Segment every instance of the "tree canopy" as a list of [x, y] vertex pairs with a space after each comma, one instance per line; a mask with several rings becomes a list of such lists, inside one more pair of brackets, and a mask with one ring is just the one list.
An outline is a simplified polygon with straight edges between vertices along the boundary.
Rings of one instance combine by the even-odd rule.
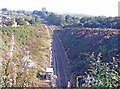
[[40, 16], [41, 17], [46, 20], [47, 20], [48, 23], [51, 24], [59, 26], [68, 27], [79, 27], [94, 28], [107, 28], [120, 29], [120, 24], [119, 26], [120, 22], [120, 17], [113, 17], [97, 16], [93, 16], [78, 18], [68, 15], [65, 16], [63, 15], [56, 14], [52, 12], [44, 11], [46, 12], [40, 11], [33, 11], [33, 14], [36, 15]]

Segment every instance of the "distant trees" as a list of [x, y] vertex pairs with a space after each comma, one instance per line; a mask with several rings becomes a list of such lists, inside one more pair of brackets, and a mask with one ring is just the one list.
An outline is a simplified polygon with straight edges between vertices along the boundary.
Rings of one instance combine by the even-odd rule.
[[47, 11], [39, 11], [35, 10], [35, 12], [34, 10], [32, 14], [35, 15], [37, 15], [41, 17], [42, 18], [46, 19], [48, 14]]
[[[119, 22], [120, 24], [120, 18], [118, 17], [108, 17], [100, 16], [98, 17], [85, 17], [81, 18], [79, 24], [78, 22], [78, 27], [83, 27], [90, 28], [107, 28], [120, 29]], [[75, 22], [74, 24], [76, 24]], [[74, 19], [74, 21], [75, 21], [75, 20]], [[73, 26], [74, 28], [74, 25]], [[82, 25], [83, 26], [81, 26], [81, 25]]]
[[11, 26], [15, 23], [14, 22], [13, 20], [9, 20], [4, 24], [7, 26]]
[[41, 22], [41, 20], [39, 16], [35, 16], [35, 22], [37, 23]]
[[0, 9], [4, 12], [9, 10], [7, 8], [4, 8]]
[[56, 16], [54, 13], [51, 13], [47, 18], [48, 22], [52, 24], [55, 24], [57, 22], [55, 21], [57, 17]]
[[42, 9], [43, 12], [46, 12], [46, 8], [44, 6]]
[[42, 22], [41, 21], [40, 17], [36, 16], [35, 17], [31, 17], [21, 18], [16, 18], [15, 20], [17, 23], [17, 25], [29, 25], [30, 23], [30, 25], [34, 24]]
[[70, 15], [66, 15], [65, 18], [66, 23], [72, 24], [73, 21], [71, 16]]
[[102, 17], [104, 16], [100, 17], [101, 16], [97, 17], [84, 17], [80, 19], [80, 23], [85, 24], [82, 26], [89, 28], [110, 28], [119, 29], [120, 27], [118, 24], [120, 23], [120, 18], [118, 17]]
[[27, 25], [27, 22], [22, 18], [16, 18], [15, 20], [17, 23], [17, 25]]
[[[120, 17], [111, 17], [99, 16], [95, 17], [97, 16], [91, 16], [87, 17], [77, 18], [73, 16], [69, 15], [65, 15], [55, 14], [56, 13], [46, 11], [46, 8], [42, 8], [42, 9], [43, 10], [39, 11], [36, 10], [31, 13], [32, 12], [27, 12], [23, 10], [19, 10], [15, 12], [19, 15], [23, 14], [22, 15], [24, 16], [25, 14], [27, 17], [28, 18], [24, 17], [23, 18], [19, 17], [21, 18], [16, 18], [16, 21], [18, 25], [27, 25], [28, 23], [32, 25], [33, 24], [41, 22], [50, 24], [58, 26], [61, 26], [66, 28], [70, 27], [74, 28], [78, 27], [76, 28], [107, 28], [120, 29]], [[7, 8], [3, 8], [1, 9], [4, 13], [6, 10], [8, 15], [9, 13], [9, 15], [13, 13], [9, 11], [8, 12]], [[5, 25], [9, 26], [13, 24], [13, 22], [12, 21], [8, 21]]]
[[56, 26], [71, 27], [79, 27], [94, 28], [108, 28], [119, 29], [120, 27], [120, 17], [107, 17], [103, 16], [93, 17], [95, 16], [89, 17], [84, 17], [80, 19], [69, 15], [63, 16], [65, 15], [59, 15], [52, 12], [44, 11], [33, 11], [33, 14], [36, 15], [37, 15], [43, 18], [48, 21], [49, 24], [58, 25]]
[[29, 24], [35, 24], [35, 19], [33, 18], [25, 18], [25, 21], [29, 22]]
[[53, 13], [51, 13], [47, 18], [48, 23], [53, 24], [58, 26], [64, 24], [65, 22], [64, 17], [61, 15], [57, 15]]
[[16, 18], [15, 20], [17, 23], [17, 25], [22, 25], [35, 24], [36, 23], [34, 18], [24, 18], [26, 19], [20, 18]]

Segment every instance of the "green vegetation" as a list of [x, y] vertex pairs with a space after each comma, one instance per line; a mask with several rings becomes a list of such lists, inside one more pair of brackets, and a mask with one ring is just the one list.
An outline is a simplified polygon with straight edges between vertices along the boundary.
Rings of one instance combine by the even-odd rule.
[[119, 59], [115, 59], [113, 56], [113, 61], [109, 62], [110, 63], [106, 62], [102, 62], [101, 57], [102, 57], [100, 53], [97, 57], [96, 59], [94, 56], [94, 54], [92, 54], [90, 55], [92, 56], [87, 59], [89, 60], [91, 64], [90, 63], [90, 68], [88, 70], [90, 71], [86, 72], [84, 72], [86, 73], [76, 77], [78, 78], [77, 83], [78, 85], [76, 86], [81, 87], [91, 87], [95, 88], [98, 87], [102, 88], [100, 87], [109, 88], [115, 88], [120, 86], [119, 83], [120, 85], [120, 76], [119, 63], [120, 63]]
[[50, 24], [59, 26], [63, 26], [65, 28], [70, 28], [68, 27], [77, 28], [75, 27], [80, 28], [84, 27], [87, 28], [107, 28], [120, 29], [120, 25], [119, 27], [120, 21], [120, 17], [110, 17], [100, 16], [96, 17], [94, 16], [90, 17], [86, 17], [78, 18], [68, 15], [65, 16], [63, 15], [56, 14], [52, 12], [42, 11], [33, 11], [33, 15], [37, 15], [40, 16]]
[[[57, 30], [55, 31], [59, 36], [65, 49], [68, 59], [68, 63], [70, 67], [71, 73], [71, 80], [75, 81], [76, 80], [75, 77], [78, 76], [79, 76], [86, 72], [89, 72], [89, 70], [91, 67], [93, 71], [95, 70], [96, 72], [94, 73], [98, 76], [99, 74], [100, 76], [98, 77], [103, 76], [98, 72], [101, 71], [103, 74], [104, 70], [104, 69], [101, 70], [95, 68], [95, 66], [97, 62], [89, 62], [92, 60], [87, 60], [93, 58], [96, 60], [99, 53], [100, 54], [102, 55], [100, 59], [101, 67], [103, 68], [106, 63], [112, 63], [111, 65], [113, 69], [115, 65], [114, 64], [112, 60], [114, 59], [117, 60], [119, 59], [119, 52], [120, 48], [119, 48], [118, 44], [120, 44], [118, 39], [120, 35], [119, 32], [119, 30], [109, 29], [81, 29], [75, 30], [77, 29], [69, 30], [71, 29], [67, 29], [63, 30]], [[117, 69], [120, 69], [118, 65], [116, 72], [117, 72], [117, 75], [119, 79], [120, 77], [120, 70]], [[102, 86], [106, 86], [105, 83], [104, 85], [100, 85]], [[94, 54], [94, 56], [91, 56], [91, 54]], [[103, 80], [98, 80], [103, 82], [104, 78]], [[117, 84], [119, 80], [117, 79]], [[112, 81], [110, 80], [105, 80], [108, 81]], [[94, 66], [92, 65], [93, 63], [94, 65]], [[110, 70], [111, 68], [111, 67], [109, 68]], [[107, 84], [110, 85], [110, 84], [111, 83]], [[116, 86], [118, 86], [119, 85], [115, 85]], [[114, 84], [112, 85], [113, 86], [114, 86]], [[110, 74], [109, 76], [111, 76]]]
[[[119, 59], [120, 55], [119, 51], [120, 49], [119, 45], [120, 43], [119, 39], [120, 33], [119, 28], [120, 30], [120, 17], [108, 17], [102, 16], [94, 17], [86, 17], [78, 18], [68, 15], [61, 15], [46, 11], [44, 7], [42, 11], [27, 12], [23, 10], [19, 11], [10, 11], [3, 7], [2, 11], [2, 15], [7, 14], [7, 15], [2, 17], [3, 23], [2, 22], [1, 36], [2, 40], [0, 44], [2, 45], [2, 57], [3, 59], [0, 65], [2, 67], [0, 77], [1, 75], [0, 82], [2, 83], [2, 87], [26, 87], [24, 86], [31, 87], [45, 87], [47, 86], [44, 81], [42, 81], [36, 77], [41, 75], [39, 74], [44, 74], [45, 69], [48, 65], [49, 59], [49, 55], [50, 39], [50, 35], [45, 25], [39, 23], [43, 23], [51, 25], [55, 25], [54, 27], [55, 29], [62, 28], [62, 30], [55, 30], [52, 32], [56, 32], [60, 38], [65, 50], [68, 59], [67, 60], [70, 68], [71, 74], [71, 79], [73, 83], [80, 87], [83, 86], [90, 87], [88, 86], [97, 87], [120, 87], [120, 76]], [[76, 81], [76, 77], [81, 80]]]
[[3, 56], [2, 67], [3, 65], [2, 74], [2, 87], [21, 87], [25, 86], [30, 87], [42, 87], [46, 86], [43, 81], [36, 77], [38, 73], [42, 75], [45, 71], [45, 69], [48, 65], [48, 56], [50, 44], [50, 36], [45, 26], [41, 24], [37, 24], [39, 25], [28, 26], [16, 27], [2, 27], [2, 37], [3, 43], [2, 41], [3, 48], [2, 46], [3, 50], [2, 58]]
[[27, 25], [27, 24], [26, 20], [25, 22], [23, 18], [16, 18], [15, 20], [17, 23], [17, 25]]

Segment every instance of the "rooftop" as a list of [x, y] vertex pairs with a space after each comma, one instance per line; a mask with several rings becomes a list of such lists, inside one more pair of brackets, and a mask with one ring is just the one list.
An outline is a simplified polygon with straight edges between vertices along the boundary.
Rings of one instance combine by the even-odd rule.
[[53, 68], [46, 68], [46, 72], [53, 72]]

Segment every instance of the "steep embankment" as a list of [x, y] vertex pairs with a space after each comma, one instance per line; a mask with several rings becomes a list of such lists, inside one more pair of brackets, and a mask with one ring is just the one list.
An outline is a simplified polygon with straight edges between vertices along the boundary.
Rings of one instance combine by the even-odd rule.
[[43, 25], [34, 25], [36, 26], [31, 26], [13, 27], [3, 27], [2, 30], [2, 39], [3, 51], [2, 58], [3, 56], [3, 61], [2, 63], [4, 68], [3, 69], [3, 75], [6, 77], [3, 77], [3, 86], [25, 86], [23, 85], [30, 87], [28, 86], [43, 87], [48, 86], [42, 81], [41, 81], [36, 77], [37, 73], [44, 73], [45, 69], [45, 68], [49, 66], [49, 54], [50, 40], [50, 36], [45, 26]]
[[89, 65], [89, 60], [88, 62], [87, 58], [91, 58], [90, 57], [93, 53], [96, 58], [98, 54], [101, 53], [102, 57], [102, 61], [106, 61], [108, 62], [112, 61], [112, 57], [119, 58], [118, 50], [120, 50], [120, 48], [118, 48], [118, 44], [120, 44], [118, 38], [120, 35], [118, 31], [119, 30], [109, 29], [110, 30], [104, 29], [95, 29], [97, 30], [89, 29], [85, 29], [73, 30], [68, 29], [64, 30], [57, 30], [57, 32], [60, 38], [65, 49], [66, 53], [68, 57], [68, 62], [70, 66], [71, 71], [71, 75], [77, 76], [87, 71], [90, 66]]

